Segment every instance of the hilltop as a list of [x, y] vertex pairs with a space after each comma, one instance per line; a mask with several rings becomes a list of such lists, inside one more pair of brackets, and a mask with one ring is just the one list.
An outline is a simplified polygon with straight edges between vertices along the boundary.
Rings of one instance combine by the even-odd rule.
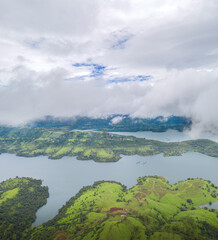
[[[34, 193], [38, 196], [42, 196], [36, 190], [38, 189], [45, 193], [40, 199], [44, 199], [44, 204], [47, 196], [45, 187], [36, 186], [32, 180], [25, 178], [19, 179], [19, 178], [6, 181], [0, 185], [5, 192], [1, 194], [0, 210], [4, 211], [2, 199], [7, 207], [7, 215], [2, 215], [0, 233], [1, 239], [44, 240], [66, 240], [79, 239], [83, 240], [87, 239], [94, 240], [100, 239], [129, 240], [144, 239], [155, 240], [165, 239], [172, 240], [188, 240], [192, 239], [201, 240], [216, 240], [218, 236], [218, 210], [198, 207], [201, 205], [217, 201], [218, 199], [217, 187], [212, 183], [199, 178], [195, 179], [189, 179], [170, 185], [164, 177], [140, 177], [137, 181], [138, 183], [130, 189], [119, 183], [115, 182], [97, 182], [90, 186], [83, 187], [76, 196], [72, 197], [59, 211], [58, 215], [51, 220], [37, 227], [30, 227], [30, 219], [26, 213], [21, 220], [10, 222], [10, 213], [14, 216], [20, 216], [24, 209], [19, 206], [27, 206], [31, 196], [33, 205], [35, 211], [40, 204], [36, 205], [39, 198], [31, 195]], [[21, 195], [21, 191], [16, 190], [18, 186], [22, 190], [24, 186], [28, 191], [27, 197], [19, 198], [16, 192]], [[33, 180], [41, 185], [41, 181]], [[23, 226], [21, 229], [18, 224]]]

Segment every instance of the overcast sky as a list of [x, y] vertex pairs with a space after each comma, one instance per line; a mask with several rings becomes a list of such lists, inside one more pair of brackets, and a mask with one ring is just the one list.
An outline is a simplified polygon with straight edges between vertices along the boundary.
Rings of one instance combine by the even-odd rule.
[[196, 129], [213, 130], [218, 128], [218, 0], [185, 0], [181, 1], [169, 0], [33, 0], [0, 0], [0, 123], [19, 124], [47, 115], [53, 115], [58, 117], [82, 115], [101, 117], [110, 114], [130, 114], [134, 117], [145, 117], [181, 115], [193, 118]]

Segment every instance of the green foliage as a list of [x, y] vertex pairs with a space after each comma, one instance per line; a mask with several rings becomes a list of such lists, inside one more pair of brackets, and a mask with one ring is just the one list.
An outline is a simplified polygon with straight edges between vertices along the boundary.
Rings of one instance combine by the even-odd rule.
[[[127, 131], [129, 132], [144, 131], [163, 132], [169, 129], [174, 129], [179, 131], [183, 131], [185, 129], [190, 128], [192, 123], [190, 119], [184, 117], [172, 116], [166, 119], [160, 116], [155, 118], [132, 118], [127, 115], [112, 115], [105, 118], [100, 118], [102, 119], [96, 118], [80, 117], [72, 118], [55, 118], [48, 115], [45, 119], [36, 121], [32, 123], [32, 126], [38, 127], [51, 128], [75, 129], [92, 130], [94, 129], [100, 131]], [[115, 124], [112, 124], [114, 117], [120, 117], [121, 121]]]
[[21, 239], [23, 233], [26, 228], [30, 227], [36, 218], [35, 214], [38, 208], [45, 204], [48, 196], [48, 188], [41, 186], [42, 182], [41, 180], [37, 180], [30, 178], [17, 178], [13, 179], [10, 179], [0, 183], [0, 240], [17, 239]]
[[[52, 159], [59, 159], [65, 156], [77, 156], [77, 159], [84, 160], [93, 160], [99, 162], [113, 162], [117, 161], [121, 158], [120, 154], [127, 155], [134, 155], [147, 156], [162, 153], [166, 156], [180, 155], [186, 152], [191, 151], [199, 152], [214, 157], [218, 157], [218, 144], [209, 140], [196, 140], [172, 143], [168, 143], [132, 137], [133, 136], [122, 136], [115, 134], [103, 132], [76, 132], [67, 130], [57, 129], [29, 128], [13, 128], [11, 129], [0, 127], [0, 153], [13, 153], [19, 155], [17, 156], [31, 157], [42, 155], [46, 155]], [[211, 194], [215, 197], [214, 193]]]
[[30, 178], [17, 178], [8, 180], [0, 183], [0, 239], [31, 240], [48, 240], [50, 239], [59, 240], [63, 239], [68, 240], [75, 239], [88, 240], [105, 239], [143, 240], [148, 239], [152, 240], [167, 239], [190, 240], [188, 239], [203, 240], [216, 240], [218, 236], [218, 210], [212, 209], [206, 209], [198, 208], [199, 204], [205, 204], [209, 201], [214, 202], [218, 200], [218, 196], [212, 197], [211, 192], [217, 191], [217, 187], [209, 181], [201, 179], [189, 179], [170, 186], [165, 178], [155, 176], [153, 177], [141, 177], [137, 179], [138, 183], [128, 190], [122, 184], [111, 181], [102, 181], [96, 182], [91, 186], [84, 187], [60, 209], [58, 215], [51, 220], [37, 227], [31, 227], [31, 223], [35, 220], [35, 213], [37, 209], [45, 203], [48, 196], [48, 188], [41, 186], [41, 180], [37, 180]]
[[[216, 240], [218, 236], [218, 210], [213, 211], [202, 209], [198, 207], [199, 202], [202, 204], [207, 203], [211, 197], [206, 186], [210, 187], [211, 191], [216, 190], [216, 186], [209, 182], [202, 179], [190, 179], [173, 185], [169, 185], [164, 177], [144, 177], [138, 178], [138, 184], [128, 190], [121, 184], [114, 182], [97, 182], [92, 186], [83, 187], [76, 196], [72, 198], [59, 210], [59, 214], [52, 220], [36, 228], [26, 230], [23, 239], [30, 239], [34, 240], [47, 239], [64, 239], [68, 240], [73, 239], [79, 240], [114, 239], [121, 240], [146, 239], [155, 240], [164, 239], [190, 240], [188, 239], [203, 240]], [[180, 206], [184, 207], [185, 211], [181, 211]], [[218, 200], [217, 196], [213, 201], [213, 202]], [[200, 198], [205, 195], [206, 197]]]

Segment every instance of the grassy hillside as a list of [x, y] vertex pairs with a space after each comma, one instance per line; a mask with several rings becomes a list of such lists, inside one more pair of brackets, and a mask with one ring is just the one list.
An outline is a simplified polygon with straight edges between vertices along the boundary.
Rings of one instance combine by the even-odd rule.
[[197, 206], [218, 200], [217, 188], [210, 182], [200, 179], [190, 179], [170, 186], [163, 177], [143, 177], [138, 179], [138, 184], [128, 190], [121, 184], [114, 182], [98, 182], [91, 186], [85, 187], [74, 197], [69, 200], [66, 205], [61, 208], [58, 215], [52, 220], [36, 228], [28, 229], [25, 233], [24, 239], [41, 240], [45, 239], [66, 240], [74, 239], [91, 240], [104, 239], [123, 240], [146, 239], [155, 240], [166, 239], [170, 240], [181, 239], [191, 239], [202, 240], [217, 239], [218, 235], [218, 210], [208, 209], [202, 209]]
[[37, 180], [30, 178], [17, 178], [13, 179], [10, 179], [0, 183], [0, 239], [4, 240], [13, 239], [20, 239], [23, 231], [27, 228], [31, 226], [32, 222], [34, 222], [36, 216], [35, 214], [37, 209], [46, 203], [46, 200], [48, 196], [48, 188], [41, 186], [42, 182], [41, 180]]
[[201, 179], [189, 179], [170, 186], [164, 177], [140, 177], [137, 184], [130, 189], [117, 182], [97, 182], [90, 186], [83, 187], [76, 196], [72, 197], [59, 211], [58, 215], [51, 220], [37, 227], [31, 227], [31, 223], [34, 221], [36, 210], [45, 203], [48, 196], [48, 188], [41, 186], [41, 181], [28, 178], [16, 178], [5, 181], [0, 184], [0, 239], [5, 240], [73, 240], [95, 240], [99, 239], [104, 240], [110, 239], [117, 240], [158, 240], [163, 239], [176, 240], [188, 240], [192, 239], [199, 240], [216, 240], [218, 236], [218, 210], [197, 207], [201, 205], [213, 202], [218, 201], [218, 188], [209, 181]]
[[29, 128], [10, 128], [0, 127], [0, 153], [14, 153], [20, 156], [30, 157], [42, 155], [45, 155], [52, 159], [59, 159], [65, 156], [77, 156], [77, 159], [84, 160], [92, 159], [99, 162], [108, 162], [117, 161], [121, 158], [120, 155], [134, 155], [147, 156], [162, 153], [166, 156], [171, 156], [180, 155], [186, 152], [191, 151], [199, 152], [214, 157], [218, 157], [218, 144], [209, 140], [198, 140], [170, 143], [166, 143], [158, 141], [137, 138], [130, 136], [122, 136], [110, 133], [102, 132], [84, 132], [72, 131], [61, 129]]

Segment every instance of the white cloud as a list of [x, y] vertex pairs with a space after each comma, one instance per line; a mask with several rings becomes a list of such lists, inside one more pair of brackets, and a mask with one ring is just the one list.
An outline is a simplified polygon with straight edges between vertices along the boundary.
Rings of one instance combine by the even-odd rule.
[[[92, 116], [101, 116], [114, 113], [121, 114], [129, 113], [133, 116], [149, 117], [160, 115], [168, 116], [173, 114], [189, 116], [194, 119], [196, 129], [214, 130], [218, 128], [218, 115], [215, 110], [218, 99], [216, 95], [218, 78], [218, 53], [217, 49], [218, 35], [217, 31], [218, 13], [218, 2], [214, 0], [186, 0], [182, 1], [164, 0], [145, 1], [141, 0], [74, 0], [36, 0], [30, 1], [0, 0], [0, 122], [16, 124], [46, 115], [65, 116], [85, 115]], [[100, 74], [93, 75], [93, 63], [105, 67], [104, 71]], [[142, 81], [136, 80], [139, 75], [152, 76], [148, 81]], [[136, 79], [135, 81], [110, 81], [114, 79]], [[87, 63], [87, 66], [75, 67], [74, 63]]]
[[111, 124], [116, 124], [122, 121], [123, 119], [123, 117], [121, 116], [116, 116], [118, 117], [114, 117], [111, 121]]

